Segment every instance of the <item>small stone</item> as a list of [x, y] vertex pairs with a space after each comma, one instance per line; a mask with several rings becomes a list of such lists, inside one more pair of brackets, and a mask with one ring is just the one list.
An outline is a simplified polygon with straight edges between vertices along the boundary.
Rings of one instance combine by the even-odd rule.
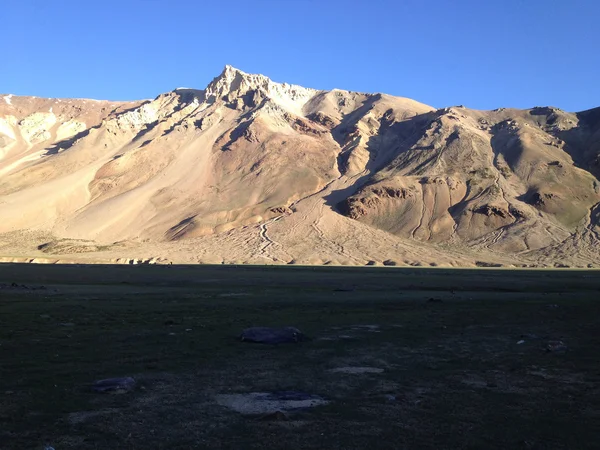
[[525, 343], [525, 341], [523, 340], [519, 340], [517, 343], [517, 345], [520, 345]]
[[396, 396], [389, 394], [387, 394], [384, 396], [386, 400], [391, 402], [396, 401]]
[[113, 378], [96, 381], [92, 387], [92, 390], [99, 393], [108, 393], [119, 394], [126, 393], [131, 391], [135, 388], [136, 382], [134, 378], [130, 377], [124, 377], [120, 378]]
[[60, 323], [61, 326], [66, 327], [71, 327], [76, 326], [74, 325], [76, 324], [68, 322], [70, 323]]

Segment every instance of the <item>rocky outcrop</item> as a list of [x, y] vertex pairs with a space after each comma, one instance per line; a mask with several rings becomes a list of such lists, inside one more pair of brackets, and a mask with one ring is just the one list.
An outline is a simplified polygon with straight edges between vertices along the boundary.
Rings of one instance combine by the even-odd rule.
[[382, 205], [385, 199], [400, 200], [404, 200], [408, 198], [414, 198], [414, 191], [404, 188], [397, 188], [386, 186], [378, 186], [368, 190], [368, 195], [357, 195], [349, 197], [339, 205], [340, 210], [351, 218], [358, 219], [368, 214], [376, 209], [380, 205]]

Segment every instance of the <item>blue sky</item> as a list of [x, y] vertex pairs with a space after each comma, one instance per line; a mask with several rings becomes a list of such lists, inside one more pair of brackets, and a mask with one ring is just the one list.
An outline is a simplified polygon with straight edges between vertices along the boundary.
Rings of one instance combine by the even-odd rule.
[[81, 0], [2, 0], [0, 10], [0, 92], [51, 97], [81, 97], [120, 100], [150, 98], [180, 86], [202, 88], [228, 64], [250, 73], [262, 73], [276, 80], [322, 89], [338, 88], [367, 92], [381, 92], [408, 97], [438, 107], [462, 104], [476, 109], [553, 105], [572, 112], [600, 106], [600, 3], [596, 0], [505, 0], [501, 2], [474, 0], [369, 0], [256, 0], [252, 1], [152, 0], [105, 0], [88, 2]]

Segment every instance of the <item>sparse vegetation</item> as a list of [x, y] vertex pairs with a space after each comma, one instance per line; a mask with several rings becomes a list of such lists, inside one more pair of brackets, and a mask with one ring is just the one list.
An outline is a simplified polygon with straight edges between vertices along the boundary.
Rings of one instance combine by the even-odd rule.
[[470, 171], [469, 174], [470, 174], [472, 179], [477, 180], [495, 179], [495, 174], [491, 168], [486, 167]]
[[[0, 381], [0, 448], [5, 449], [43, 448], [47, 443], [58, 450], [112, 448], [346, 448], [505, 448], [595, 449], [600, 436], [596, 423], [600, 408], [598, 347], [600, 316], [596, 299], [600, 281], [596, 272], [567, 270], [541, 271], [371, 268], [144, 266], [63, 266], [1, 265], [0, 274]], [[327, 406], [267, 417], [245, 416], [216, 403], [215, 395], [298, 389], [330, 400]], [[241, 343], [235, 338], [244, 327], [258, 325], [299, 327], [312, 341], [278, 346]], [[135, 392], [115, 396], [92, 393], [90, 386], [97, 379], [130, 375], [138, 381]], [[354, 366], [382, 369], [346, 373], [329, 369]]]
[[497, 168], [504, 178], [510, 178], [512, 175], [512, 171], [510, 167], [505, 163], [499, 164], [501, 163], [497, 164]]
[[500, 195], [502, 191], [501, 191], [500, 187], [496, 185], [493, 185], [489, 187], [489, 193], [494, 196], [496, 196]]

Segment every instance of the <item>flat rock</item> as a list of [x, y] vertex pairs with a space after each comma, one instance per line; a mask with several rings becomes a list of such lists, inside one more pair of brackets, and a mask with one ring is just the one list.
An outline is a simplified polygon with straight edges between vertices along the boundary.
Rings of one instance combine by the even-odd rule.
[[278, 392], [256, 392], [244, 394], [225, 394], [216, 396], [216, 400], [219, 405], [226, 407], [239, 413], [249, 415], [268, 414], [314, 407], [327, 404], [330, 402], [317, 395], [314, 395], [301, 392], [289, 391], [282, 391]]
[[264, 327], [254, 327], [243, 330], [240, 338], [243, 342], [247, 342], [267, 344], [296, 343], [300, 342], [306, 339], [305, 335], [298, 329], [293, 327], [276, 328]]
[[372, 367], [341, 367], [339, 368], [331, 369], [330, 372], [338, 373], [355, 374], [379, 373], [383, 373], [384, 369]]
[[130, 377], [122, 377], [118, 378], [113, 378], [96, 381], [92, 387], [92, 391], [100, 393], [106, 393], [119, 394], [126, 393], [131, 391], [135, 388], [136, 382], [134, 378]]

